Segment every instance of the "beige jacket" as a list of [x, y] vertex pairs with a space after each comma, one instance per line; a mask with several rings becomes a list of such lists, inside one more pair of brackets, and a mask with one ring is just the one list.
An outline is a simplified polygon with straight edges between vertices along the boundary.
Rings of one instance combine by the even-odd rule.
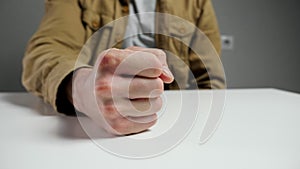
[[[128, 4], [127, 0], [46, 0], [45, 5], [45, 14], [38, 29], [29, 42], [28, 47], [23, 62], [23, 72], [22, 81], [27, 90], [42, 98], [53, 106], [58, 111], [68, 114], [72, 111], [70, 103], [65, 98], [64, 93], [61, 86], [64, 79], [74, 71], [78, 67], [87, 66], [92, 58], [86, 58], [75, 67], [75, 63], [77, 59], [82, 47], [91, 35], [101, 27], [119, 18], [129, 14]], [[200, 88], [224, 88], [225, 86], [222, 71], [216, 71], [209, 76], [207, 71], [215, 66], [210, 63], [204, 66], [198, 56], [179, 41], [189, 41], [193, 45], [192, 38], [183, 39], [192, 35], [194, 30], [189, 29], [184, 23], [176, 23], [170, 21], [168, 29], [170, 34], [174, 35], [177, 38], [172, 38], [162, 35], [156, 35], [156, 44], [158, 48], [167, 50], [180, 57], [193, 73], [196, 79], [197, 86]], [[178, 16], [190, 22], [203, 31], [212, 43], [218, 53], [220, 53], [220, 37], [217, 23], [211, 0], [157, 0], [156, 12], [165, 13]], [[100, 45], [110, 47], [113, 41], [115, 47], [121, 48], [122, 43], [122, 39], [125, 33], [126, 22], [122, 27], [113, 27], [110, 31], [103, 33], [100, 38]], [[167, 60], [169, 65], [176, 77], [185, 83], [189, 84], [188, 67], [177, 64], [171, 60]], [[170, 89], [178, 89], [178, 85], [174, 83], [169, 86]], [[156, 21], [157, 29], [159, 29], [160, 21]], [[109, 43], [107, 39], [111, 39]], [[208, 60], [210, 58], [203, 58]]]

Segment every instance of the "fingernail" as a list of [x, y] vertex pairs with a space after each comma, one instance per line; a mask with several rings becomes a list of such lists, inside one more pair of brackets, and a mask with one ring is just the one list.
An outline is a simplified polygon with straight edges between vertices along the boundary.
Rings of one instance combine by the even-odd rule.
[[172, 79], [174, 79], [174, 76], [173, 75], [167, 66], [163, 66], [163, 72], [164, 74]]

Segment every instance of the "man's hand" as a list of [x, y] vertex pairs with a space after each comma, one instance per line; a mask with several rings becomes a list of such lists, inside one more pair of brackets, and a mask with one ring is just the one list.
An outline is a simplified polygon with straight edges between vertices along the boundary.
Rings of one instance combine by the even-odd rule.
[[109, 132], [119, 135], [137, 133], [145, 130], [154, 125], [157, 117], [156, 114], [162, 107], [162, 101], [160, 95], [164, 92], [163, 83], [171, 83], [174, 78], [167, 65], [166, 60], [166, 55], [162, 50], [137, 47], [133, 47], [122, 50], [118, 49], [110, 49], [101, 53], [93, 69], [87, 68], [82, 68], [76, 71], [72, 84], [73, 88], [73, 103], [76, 109], [90, 117], [98, 124], [104, 128]]

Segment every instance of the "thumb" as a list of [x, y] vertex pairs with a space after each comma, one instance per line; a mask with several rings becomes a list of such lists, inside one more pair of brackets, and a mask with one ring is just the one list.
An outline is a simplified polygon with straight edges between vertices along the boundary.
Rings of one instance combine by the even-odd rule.
[[162, 73], [159, 77], [163, 80], [163, 82], [168, 84], [172, 82], [173, 82], [174, 78], [174, 77], [167, 65], [163, 65], [162, 69]]
[[135, 46], [134, 46], [127, 48], [127, 49], [135, 51], [139, 51], [148, 52], [154, 54], [160, 61], [162, 65], [162, 73], [159, 77], [163, 80], [164, 83], [171, 83], [174, 79], [174, 77], [167, 64], [166, 58], [166, 54], [163, 50], [151, 48], [146, 48]]

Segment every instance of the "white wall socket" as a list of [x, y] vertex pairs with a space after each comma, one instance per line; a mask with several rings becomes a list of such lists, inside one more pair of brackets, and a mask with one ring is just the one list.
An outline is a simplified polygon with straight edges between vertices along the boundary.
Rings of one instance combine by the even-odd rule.
[[233, 50], [234, 48], [234, 37], [231, 35], [222, 35], [221, 37], [222, 49], [225, 50]]

